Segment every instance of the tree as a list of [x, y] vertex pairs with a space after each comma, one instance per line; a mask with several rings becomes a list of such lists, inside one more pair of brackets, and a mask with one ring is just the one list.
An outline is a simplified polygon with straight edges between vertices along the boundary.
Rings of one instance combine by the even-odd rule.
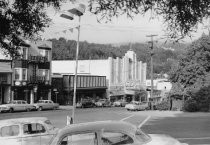
[[142, 14], [143, 16], [146, 12], [150, 11], [152, 12], [152, 17], [156, 17], [160, 16], [164, 19], [164, 24], [166, 24], [166, 34], [171, 38], [177, 40], [182, 39], [182, 38], [187, 35], [191, 37], [190, 32], [194, 31], [199, 23], [210, 16], [210, 1], [208, 0], [94, 0], [90, 1], [90, 11], [96, 14], [101, 14], [100, 20], [104, 18], [110, 21], [113, 17], [117, 17], [123, 14], [125, 14], [129, 17], [133, 18], [133, 16], [137, 14]]
[[188, 96], [192, 98], [194, 101], [190, 101], [186, 103], [194, 103], [195, 100], [198, 105], [200, 111], [201, 110], [208, 110], [209, 108], [210, 96], [210, 90], [209, 92], [210, 84], [210, 63], [209, 65], [210, 59], [210, 37], [208, 36], [204, 36], [204, 34], [201, 38], [196, 41], [189, 47], [187, 52], [185, 56], [182, 56], [177, 65], [173, 67], [173, 68], [170, 73], [170, 79], [173, 84], [174, 82], [173, 86], [172, 91], [171, 90], [172, 95]]
[[17, 50], [21, 44], [22, 43], [21, 38], [32, 38], [34, 39], [37, 35], [39, 31], [43, 31], [43, 28], [48, 26], [50, 22], [50, 20], [46, 13], [45, 8], [48, 6], [52, 6], [57, 9], [59, 8], [61, 0], [0, 0], [0, 46], [3, 51], [7, 54], [13, 57], [13, 56], [17, 55]]

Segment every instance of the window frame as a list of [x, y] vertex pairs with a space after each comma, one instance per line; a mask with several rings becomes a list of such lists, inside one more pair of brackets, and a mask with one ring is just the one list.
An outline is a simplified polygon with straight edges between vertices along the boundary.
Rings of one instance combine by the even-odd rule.
[[[17, 81], [27, 81], [28, 77], [27, 74], [28, 76], [28, 69], [26, 68], [14, 68], [14, 80]], [[17, 80], [16, 75], [16, 71], [20, 72], [19, 73], [19, 77]], [[25, 70], [25, 78], [23, 78], [23, 73]], [[24, 70], [24, 71], [23, 72], [23, 70]]]
[[[14, 124], [10, 125], [2, 126], [0, 129], [0, 137], [4, 138], [7, 137], [5, 138], [10, 138], [20, 136], [21, 133], [20, 128], [21, 128], [19, 124]], [[11, 127], [12, 126], [18, 126], [18, 134], [17, 135], [7, 136], [2, 136], [2, 129], [6, 127]]]

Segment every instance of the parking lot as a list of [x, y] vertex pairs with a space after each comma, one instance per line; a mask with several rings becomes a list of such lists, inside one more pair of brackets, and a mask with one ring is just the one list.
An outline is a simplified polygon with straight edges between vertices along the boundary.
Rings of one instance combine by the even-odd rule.
[[[96, 108], [76, 109], [76, 116], [75, 121], [76, 123], [85, 122], [97, 121], [108, 120], [119, 120], [131, 122], [131, 123], [141, 127], [146, 133], [153, 134], [166, 134], [176, 138], [183, 142], [189, 143], [191, 145], [200, 144], [204, 145], [206, 144], [210, 144], [210, 122], [209, 124], [210, 117], [210, 113], [184, 113], [180, 112], [160, 111], [128, 111], [123, 108], [119, 107], [110, 107], [106, 108]], [[39, 111], [27, 112], [5, 113], [0, 113], [0, 120], [4, 119], [26, 117], [48, 117], [56, 127], [63, 128], [66, 124], [66, 117], [71, 115], [71, 109], [67, 107], [59, 110]]]

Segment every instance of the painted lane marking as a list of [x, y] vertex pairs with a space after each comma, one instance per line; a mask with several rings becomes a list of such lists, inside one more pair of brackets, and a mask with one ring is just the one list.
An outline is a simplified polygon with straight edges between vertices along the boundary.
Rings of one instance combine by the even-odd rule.
[[122, 119], [120, 120], [122, 121], [126, 120], [134, 116], [135, 115], [131, 115]]
[[148, 116], [143, 122], [138, 125], [138, 128], [142, 127], [151, 117], [152, 116]]

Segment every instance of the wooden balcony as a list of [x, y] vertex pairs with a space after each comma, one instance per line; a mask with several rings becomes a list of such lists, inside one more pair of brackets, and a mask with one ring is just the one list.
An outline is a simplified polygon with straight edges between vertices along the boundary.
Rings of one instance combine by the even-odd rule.
[[47, 78], [42, 76], [37, 76], [35, 77], [31, 76], [29, 82], [29, 83], [34, 84], [49, 84], [49, 80], [45, 79]]
[[34, 56], [30, 55], [28, 59], [29, 62], [33, 62], [37, 63], [42, 62], [40, 63], [48, 62], [48, 61], [47, 57], [39, 56]]

